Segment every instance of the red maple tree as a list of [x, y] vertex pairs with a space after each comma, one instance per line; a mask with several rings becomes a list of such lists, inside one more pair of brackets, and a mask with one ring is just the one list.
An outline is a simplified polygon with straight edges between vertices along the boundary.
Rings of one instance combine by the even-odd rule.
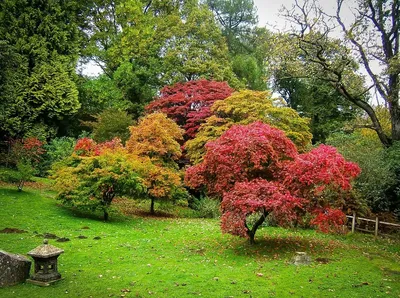
[[122, 139], [116, 138], [115, 138], [110, 141], [108, 141], [100, 143], [96, 143], [93, 139], [85, 137], [78, 140], [74, 148], [74, 152], [79, 156], [97, 156], [101, 155], [104, 151], [109, 150], [115, 150], [123, 147], [121, 140]]
[[161, 95], [148, 105], [145, 109], [149, 112], [159, 111], [165, 114], [185, 130], [185, 139], [189, 139], [194, 137], [198, 129], [205, 119], [212, 115], [210, 108], [213, 103], [218, 100], [222, 100], [230, 96], [234, 90], [225, 82], [210, 81], [203, 79], [186, 82], [164, 87], [161, 91]]
[[[359, 174], [360, 170], [357, 165], [347, 161], [332, 147], [323, 145], [307, 153], [298, 154], [295, 146], [281, 131], [259, 121], [246, 126], [237, 125], [233, 126], [218, 139], [205, 145], [207, 152], [202, 163], [187, 169], [185, 178], [186, 184], [193, 188], [205, 187], [209, 194], [222, 198], [221, 208], [222, 212], [221, 231], [248, 238], [254, 243], [254, 237], [258, 228], [265, 220], [267, 215], [271, 214], [277, 222], [283, 225], [297, 222], [299, 218], [306, 213], [315, 215], [312, 223], [324, 231], [329, 231], [343, 223], [344, 213], [340, 210], [351, 188], [351, 180]], [[251, 227], [247, 216], [258, 213], [259, 217]]]

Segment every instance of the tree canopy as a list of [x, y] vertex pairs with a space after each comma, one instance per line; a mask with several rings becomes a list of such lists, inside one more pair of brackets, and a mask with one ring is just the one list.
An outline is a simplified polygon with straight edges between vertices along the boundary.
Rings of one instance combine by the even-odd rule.
[[[344, 223], [345, 217], [342, 211], [349, 197], [348, 192], [351, 188], [351, 181], [358, 175], [360, 171], [357, 165], [347, 161], [332, 147], [322, 145], [306, 153], [298, 154], [295, 145], [286, 137], [282, 131], [258, 121], [247, 125], [234, 125], [216, 140], [207, 144], [204, 159], [201, 163], [187, 169], [185, 179], [188, 186], [195, 188], [204, 187], [209, 194], [221, 198], [222, 219], [221, 226], [223, 231], [231, 234], [249, 238], [253, 243], [256, 231], [269, 214], [274, 217], [276, 221], [284, 225], [289, 225], [295, 223], [307, 213], [313, 217], [312, 223], [324, 231], [340, 227]], [[253, 214], [258, 214], [258, 220], [250, 227], [247, 217]]]
[[79, 12], [75, 1], [62, 2], [49, 0], [39, 2], [15, 1], [8, 0], [0, 2], [0, 39], [7, 55], [12, 61], [5, 62], [0, 88], [4, 91], [0, 95], [0, 101], [2, 105], [0, 120], [2, 129], [9, 135], [19, 137], [40, 132], [45, 137], [54, 135], [58, 127], [57, 123], [66, 116], [76, 113], [79, 107], [78, 94], [74, 81], [75, 65], [79, 55], [80, 38], [77, 20]]
[[[360, 108], [369, 116], [372, 122], [371, 129], [375, 130], [383, 146], [390, 146], [392, 142], [400, 139], [400, 107], [399, 103], [400, 79], [400, 70], [398, 66], [400, 37], [399, 32], [400, 17], [399, 19], [400, 4], [399, 0], [359, 0], [349, 5], [355, 19], [349, 24], [342, 17], [344, 7], [348, 2], [344, 0], [337, 0], [336, 12], [332, 15], [322, 9], [315, 0], [306, 0], [301, 2], [296, 2], [291, 9], [286, 10], [284, 14], [292, 23], [291, 42], [296, 44], [300, 50], [303, 60], [308, 67], [303, 67], [304, 72], [299, 71], [298, 75], [305, 76], [311, 75], [325, 81], [329, 82], [344, 98]], [[373, 87], [389, 108], [392, 128], [391, 135], [385, 133], [377, 116], [374, 108], [365, 96]], [[357, 60], [362, 65], [371, 83], [367, 83], [360, 75], [355, 73], [358, 67]], [[339, 27], [343, 34], [343, 39], [331, 38], [335, 27]], [[381, 67], [375, 68], [373, 63], [378, 63]]]
[[209, 80], [197, 80], [184, 83], [180, 83], [170, 86], [166, 86], [162, 89], [159, 97], [158, 97], [146, 107], [146, 111], [159, 111], [165, 113], [168, 117], [172, 119], [180, 126], [185, 129], [185, 137], [188, 139], [193, 138], [196, 134], [201, 124], [212, 114], [210, 108], [215, 101], [224, 99], [231, 95], [234, 90], [225, 82], [207, 81]]
[[234, 124], [249, 124], [258, 120], [277, 128], [282, 129], [285, 133], [296, 145], [300, 151], [305, 150], [310, 143], [312, 135], [310, 134], [308, 123], [309, 119], [300, 117], [298, 113], [294, 110], [285, 106], [280, 99], [273, 99], [271, 93], [267, 91], [263, 92], [243, 90], [242, 91], [234, 93], [229, 97], [224, 100], [216, 101], [211, 108], [213, 115], [206, 120], [201, 126], [195, 138], [186, 142], [185, 147], [192, 162], [197, 163], [201, 160], [205, 152], [205, 144], [210, 141], [214, 140], [220, 136]]

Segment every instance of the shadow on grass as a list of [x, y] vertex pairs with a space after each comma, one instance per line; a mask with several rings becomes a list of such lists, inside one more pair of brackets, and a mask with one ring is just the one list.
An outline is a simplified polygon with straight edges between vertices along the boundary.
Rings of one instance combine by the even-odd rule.
[[155, 213], [153, 215], [149, 210], [149, 206], [145, 206], [142, 202], [131, 199], [121, 198], [117, 198], [113, 201], [113, 205], [123, 214], [130, 217], [137, 217], [157, 219], [166, 219], [179, 217], [175, 215], [175, 214], [155, 209]]
[[313, 255], [321, 254], [322, 255], [331, 254], [336, 249], [343, 248], [344, 246], [340, 241], [334, 240], [318, 239], [318, 236], [312, 237], [313, 236], [272, 235], [262, 236], [257, 239], [255, 244], [251, 244], [247, 241], [243, 239], [234, 241], [236, 242], [230, 245], [230, 248], [234, 254], [246, 256], [251, 255], [262, 258], [273, 259], [278, 259], [283, 256], [293, 255], [297, 252], [306, 252]]
[[60, 209], [60, 213], [62, 212], [65, 216], [95, 221], [98, 222], [113, 223], [124, 222], [132, 220], [131, 218], [128, 218], [120, 212], [114, 210], [110, 211], [110, 216], [108, 220], [109, 221], [104, 221], [103, 213], [99, 211], [91, 212], [93, 211], [86, 210], [82, 210], [75, 207], [70, 207], [64, 206], [58, 203], [57, 202], [56, 207]]

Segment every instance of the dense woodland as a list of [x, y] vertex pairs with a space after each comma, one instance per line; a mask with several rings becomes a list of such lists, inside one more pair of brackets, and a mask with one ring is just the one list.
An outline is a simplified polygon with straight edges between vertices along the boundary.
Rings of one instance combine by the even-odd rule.
[[[33, 174], [54, 177], [63, 204], [103, 210], [105, 219], [114, 196], [144, 196], [150, 199], [153, 213], [155, 200], [192, 201], [208, 196], [221, 201], [222, 228], [225, 232], [254, 239], [256, 229], [270, 215], [277, 224], [316, 225], [323, 230], [330, 230], [343, 221], [343, 213], [354, 211], [364, 214], [371, 212], [400, 216], [400, 53], [400, 0], [337, 0], [337, 11], [332, 15], [322, 9], [316, 0], [297, 1], [282, 11], [282, 16], [291, 22], [290, 30], [278, 32], [257, 25], [257, 10], [252, 0], [155, 0], [151, 1], [139, 0], [2, 0], [0, 4], [0, 133], [2, 166], [18, 168], [20, 185]], [[83, 75], [82, 68], [90, 62], [101, 68], [103, 72], [94, 78]], [[342, 19], [342, 9], [353, 7], [353, 19]], [[252, 214], [259, 216], [251, 228], [245, 218]]]

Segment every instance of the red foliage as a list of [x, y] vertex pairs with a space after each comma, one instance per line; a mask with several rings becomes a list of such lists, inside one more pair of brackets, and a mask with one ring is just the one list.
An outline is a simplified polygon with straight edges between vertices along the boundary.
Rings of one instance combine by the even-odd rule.
[[258, 178], [262, 178], [268, 180], [275, 180], [287, 161], [295, 158], [297, 154], [295, 145], [279, 130], [261, 122], [255, 122], [247, 126], [237, 125], [233, 126], [228, 130], [216, 141], [207, 143], [206, 148], [207, 152], [202, 163], [189, 168], [186, 173], [186, 184], [195, 188], [201, 185], [206, 186], [209, 193], [215, 195], [222, 196], [223, 192], [228, 191], [233, 187], [236, 182], [249, 181]]
[[93, 139], [85, 137], [86, 138], [79, 139], [76, 144], [74, 151], [77, 155], [82, 156], [96, 156], [100, 155], [107, 150], [114, 150], [119, 148], [123, 148], [123, 146], [120, 139], [119, 138], [115, 138], [112, 140], [97, 144]]
[[186, 82], [164, 87], [161, 91], [161, 95], [146, 107], [147, 112], [161, 111], [176, 122], [180, 126], [185, 129], [185, 138], [193, 138], [201, 124], [201, 123], [205, 122], [205, 119], [212, 115], [210, 108], [213, 103], [218, 100], [222, 100], [230, 96], [234, 90], [225, 82], [210, 81], [204, 79]]
[[294, 162], [286, 164], [286, 168], [284, 172], [284, 182], [293, 194], [310, 199], [320, 195], [328, 188], [335, 191], [347, 191], [351, 189], [351, 181], [360, 174], [360, 169], [357, 164], [347, 161], [337, 152], [336, 148], [325, 145], [322, 145], [306, 153], [298, 155]]
[[221, 226], [224, 232], [244, 237], [247, 237], [246, 216], [258, 212], [262, 212], [273, 213], [276, 219], [282, 224], [289, 223], [297, 220], [298, 214], [297, 210], [302, 209], [303, 200], [292, 196], [284, 186], [278, 182], [272, 182], [262, 179], [256, 179], [249, 182], [243, 182], [235, 183], [234, 188], [230, 191], [224, 193], [221, 207], [222, 211]]
[[[298, 154], [294, 144], [285, 136], [283, 132], [260, 122], [255, 122], [246, 126], [233, 126], [218, 139], [206, 145], [206, 154], [202, 163], [187, 169], [185, 178], [186, 184], [193, 188], [205, 187], [209, 194], [222, 197], [222, 231], [252, 239], [259, 224], [255, 224], [251, 230], [246, 223], [246, 217], [251, 214], [259, 212], [265, 215], [271, 213], [278, 222], [283, 225], [297, 221], [299, 216], [308, 213], [316, 215], [312, 222], [323, 232], [336, 231], [344, 222], [345, 218], [343, 213], [337, 209], [331, 209], [330, 206], [340, 206], [341, 199], [346, 199], [351, 188], [351, 182], [361, 171], [356, 164], [346, 161], [333, 147], [322, 145], [305, 154]], [[259, 225], [264, 217], [260, 217]]]
[[76, 144], [74, 150], [75, 153], [80, 156], [90, 156], [94, 155], [96, 147], [97, 146], [95, 141], [94, 140], [90, 138], [85, 137], [80, 139], [79, 139]]
[[45, 153], [45, 149], [43, 147], [43, 143], [38, 139], [34, 137], [31, 137], [23, 139], [15, 140], [11, 142], [11, 148], [12, 153], [17, 161], [24, 160], [28, 160], [37, 164], [40, 160], [40, 156]]
[[311, 224], [317, 226], [317, 228], [321, 231], [325, 233], [335, 232], [336, 233], [340, 233], [342, 230], [342, 228], [346, 221], [346, 216], [341, 210], [328, 208], [323, 210], [318, 210], [315, 212], [316, 216], [311, 222]]
[[101, 155], [104, 151], [109, 150], [113, 151], [114, 150], [121, 148], [123, 148], [123, 143], [122, 145], [121, 139], [116, 137], [110, 141], [108, 141], [101, 143], [97, 144], [94, 154], [97, 155]]

